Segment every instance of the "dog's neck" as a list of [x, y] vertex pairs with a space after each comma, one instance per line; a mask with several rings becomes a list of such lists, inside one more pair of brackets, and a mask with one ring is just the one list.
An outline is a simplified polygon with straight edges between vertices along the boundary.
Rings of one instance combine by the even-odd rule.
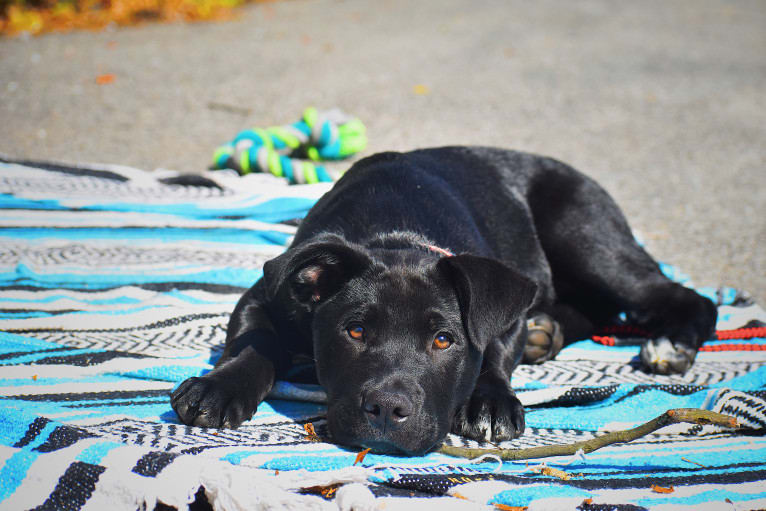
[[454, 253], [447, 249], [439, 246], [424, 236], [410, 232], [397, 231], [377, 236], [363, 244], [371, 250], [381, 249], [386, 250], [425, 250], [443, 257], [453, 257]]
[[452, 252], [446, 249], [437, 246], [432, 244], [428, 244], [423, 246], [433, 252], [435, 252], [445, 257], [453, 257], [454, 255]]

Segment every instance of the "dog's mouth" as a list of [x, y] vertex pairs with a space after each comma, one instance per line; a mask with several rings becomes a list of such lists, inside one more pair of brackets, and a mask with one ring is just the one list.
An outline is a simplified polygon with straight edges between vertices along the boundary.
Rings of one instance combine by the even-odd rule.
[[424, 449], [420, 449], [415, 451], [403, 448], [400, 446], [387, 441], [372, 440], [370, 441], [365, 441], [360, 443], [359, 447], [368, 448], [370, 449], [372, 453], [408, 457], [421, 456], [433, 450], [437, 444], [432, 444]]
[[370, 449], [372, 453], [402, 456], [419, 456], [431, 451], [439, 446], [444, 435], [440, 435], [433, 421], [414, 420], [406, 426], [401, 426], [383, 431], [370, 423], [364, 415], [360, 413], [345, 414], [342, 407], [336, 408], [332, 407], [328, 410], [327, 423], [329, 436], [336, 443], [353, 448]]

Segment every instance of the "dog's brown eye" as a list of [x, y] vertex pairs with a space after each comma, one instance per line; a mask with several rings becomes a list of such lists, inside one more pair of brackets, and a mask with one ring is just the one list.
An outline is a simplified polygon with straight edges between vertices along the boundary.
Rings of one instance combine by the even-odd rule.
[[364, 341], [364, 329], [361, 325], [357, 324], [351, 324], [347, 329], [347, 334], [353, 339], [357, 341]]
[[453, 343], [452, 339], [448, 335], [444, 334], [438, 334], [433, 341], [433, 347], [436, 349], [443, 350], [449, 348]]

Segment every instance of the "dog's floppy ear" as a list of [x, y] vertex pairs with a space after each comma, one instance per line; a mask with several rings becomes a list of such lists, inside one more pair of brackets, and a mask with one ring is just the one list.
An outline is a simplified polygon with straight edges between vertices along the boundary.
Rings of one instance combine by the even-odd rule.
[[437, 265], [449, 274], [457, 293], [459, 303], [465, 326], [471, 341], [481, 350], [493, 339], [507, 332], [516, 321], [520, 319], [533, 302], [537, 291], [537, 285], [526, 277], [497, 260], [470, 255], [459, 255], [442, 258]]
[[353, 245], [336, 235], [327, 235], [315, 241], [289, 250], [280, 256], [265, 263], [264, 268], [264, 280], [268, 296], [273, 297], [288, 298], [310, 309], [337, 292], [346, 282], [366, 269], [371, 264], [371, 260], [361, 247]]

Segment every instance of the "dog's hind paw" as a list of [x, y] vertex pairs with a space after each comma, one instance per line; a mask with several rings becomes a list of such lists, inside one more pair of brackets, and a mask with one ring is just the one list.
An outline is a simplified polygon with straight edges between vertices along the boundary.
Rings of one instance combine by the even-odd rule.
[[563, 347], [564, 338], [562, 330], [559, 324], [553, 318], [546, 314], [540, 313], [528, 319], [527, 324], [528, 336], [525, 344], [523, 358], [523, 363], [530, 364], [538, 364], [554, 358]]
[[251, 418], [257, 408], [257, 404], [246, 398], [241, 390], [238, 391], [236, 386], [219, 379], [207, 376], [190, 378], [183, 382], [171, 395], [171, 405], [176, 412], [179, 418], [184, 424], [202, 427], [227, 428], [236, 428], [243, 422]]
[[690, 368], [694, 361], [696, 356], [696, 350], [679, 342], [674, 343], [666, 337], [660, 337], [656, 339], [650, 339], [643, 344], [640, 351], [640, 358], [644, 366], [649, 372], [666, 375], [671, 374], [683, 374]]
[[511, 389], [503, 385], [493, 385], [478, 383], [469, 401], [459, 409], [453, 421], [452, 432], [475, 440], [496, 443], [516, 438], [522, 434], [525, 428], [525, 419], [523, 406]]

